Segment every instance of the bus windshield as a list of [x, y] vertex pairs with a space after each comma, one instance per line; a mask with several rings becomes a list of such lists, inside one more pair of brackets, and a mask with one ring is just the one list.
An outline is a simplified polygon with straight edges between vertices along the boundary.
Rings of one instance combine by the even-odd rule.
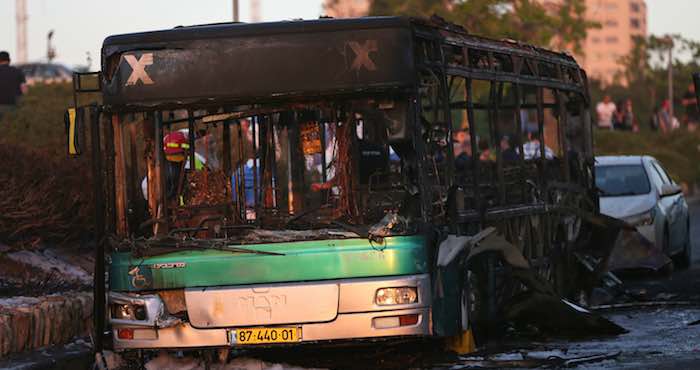
[[[149, 176], [152, 158], [137, 154], [124, 156], [134, 161], [128, 163], [127, 175], [139, 173], [141, 189], [132, 193], [148, 206], [141, 223], [159, 213], [157, 204], [164, 200], [169, 210], [169, 233], [214, 237], [210, 231], [217, 229], [221, 235], [230, 235], [235, 228], [237, 236], [253, 233], [259, 240], [262, 230], [306, 230], [308, 235], [294, 234], [306, 240], [313, 235], [323, 238], [366, 235], [374, 224], [389, 224], [379, 232], [392, 235], [412, 233], [411, 220], [419, 216], [419, 211], [408, 190], [417, 188], [412, 162], [404, 159], [416, 157], [404, 138], [392, 138], [392, 130], [404, 124], [408, 104], [402, 99], [385, 100], [372, 98], [346, 102], [273, 107], [247, 107], [232, 112], [184, 111], [167, 112], [162, 121], [161, 139], [163, 144], [163, 187], [158, 186], [155, 172]], [[123, 124], [124, 130], [149, 118], [145, 113], [142, 118]], [[340, 229], [344, 232], [318, 233], [318, 229]], [[146, 136], [143, 143], [135, 143], [132, 149], [149, 146]]]

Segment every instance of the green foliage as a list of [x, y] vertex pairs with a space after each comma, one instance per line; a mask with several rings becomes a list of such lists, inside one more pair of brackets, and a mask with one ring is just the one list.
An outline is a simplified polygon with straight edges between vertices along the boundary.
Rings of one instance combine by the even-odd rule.
[[572, 49], [577, 52], [581, 52], [581, 42], [585, 40], [587, 29], [599, 26], [595, 23], [584, 20], [585, 0], [564, 0], [558, 8], [546, 9], [542, 4], [533, 0], [373, 0], [370, 7], [370, 15], [400, 15], [429, 17], [434, 14], [461, 25], [474, 34], [495, 38], [507, 38], [547, 47], [553, 45], [562, 49]]
[[660, 161], [672, 177], [678, 182], [694, 183], [700, 180], [700, 165], [698, 161], [700, 154], [700, 133], [692, 133], [682, 130], [677, 130], [667, 135], [654, 132], [633, 133], [629, 132], [597, 130], [595, 134], [595, 145], [596, 155], [651, 155]]
[[72, 85], [67, 84], [37, 85], [30, 87], [28, 92], [22, 99], [16, 110], [3, 116], [0, 125], [3, 129], [2, 140], [8, 142], [18, 144], [35, 149], [45, 149], [55, 155], [66, 155], [66, 138], [65, 127], [63, 119], [65, 110], [72, 105]]

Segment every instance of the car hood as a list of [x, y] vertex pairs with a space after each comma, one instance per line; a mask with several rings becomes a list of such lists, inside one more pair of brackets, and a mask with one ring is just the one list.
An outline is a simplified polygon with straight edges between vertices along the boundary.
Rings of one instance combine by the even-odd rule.
[[649, 210], [654, 207], [657, 201], [654, 192], [642, 195], [624, 196], [600, 197], [600, 212], [603, 214], [620, 219], [639, 214]]

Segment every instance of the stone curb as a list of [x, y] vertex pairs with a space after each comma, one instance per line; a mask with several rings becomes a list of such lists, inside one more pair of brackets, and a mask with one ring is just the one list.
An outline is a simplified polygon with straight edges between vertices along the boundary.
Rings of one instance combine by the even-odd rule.
[[0, 299], [0, 358], [12, 353], [27, 351], [43, 347], [68, 343], [73, 337], [88, 335], [92, 326], [93, 297], [91, 292], [69, 292], [60, 294], [36, 297], [16, 297]]

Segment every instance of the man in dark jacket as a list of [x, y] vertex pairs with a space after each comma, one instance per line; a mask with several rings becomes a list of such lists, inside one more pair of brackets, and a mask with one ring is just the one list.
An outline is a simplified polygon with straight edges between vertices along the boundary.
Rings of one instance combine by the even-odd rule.
[[21, 70], [10, 65], [10, 55], [5, 51], [0, 51], [0, 118], [5, 113], [13, 109], [17, 105], [19, 97], [26, 91], [25, 81], [25, 77]]

